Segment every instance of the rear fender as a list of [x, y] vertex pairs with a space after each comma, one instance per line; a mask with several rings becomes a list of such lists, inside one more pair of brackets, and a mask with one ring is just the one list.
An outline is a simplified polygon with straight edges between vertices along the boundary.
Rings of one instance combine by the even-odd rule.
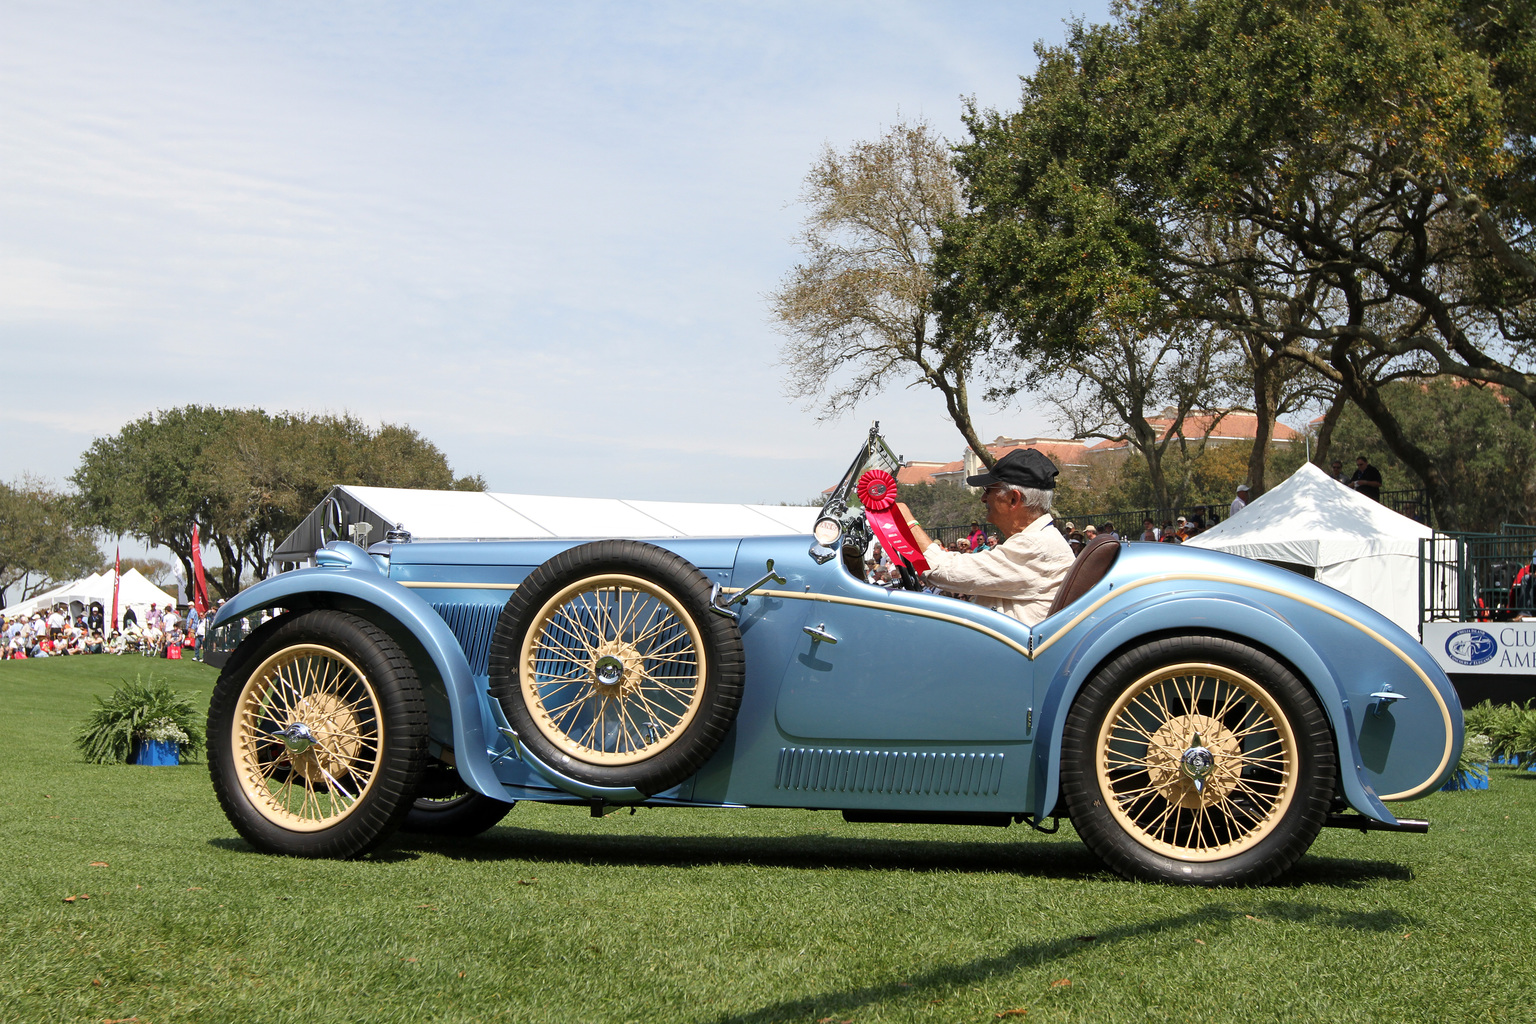
[[[1341, 788], [1350, 805], [1368, 817], [1387, 823], [1397, 822], [1366, 780], [1351, 710], [1334, 675], [1302, 637], [1270, 608], [1231, 594], [1195, 594], [1185, 591], [1151, 597], [1119, 608], [1078, 636], [1074, 634], [1054, 665], [1036, 664], [1037, 678], [1050, 678], [1042, 706], [1040, 733], [1048, 742], [1037, 743], [1035, 771], [1035, 804], [1044, 818], [1054, 810], [1059, 799], [1060, 759], [1064, 725], [1072, 703], [1089, 678], [1123, 649], [1164, 636], [1195, 633], [1226, 636], [1252, 646], [1254, 637], [1263, 637], [1262, 646], [1285, 662], [1313, 692], [1328, 719], [1338, 754]], [[1212, 623], [1211, 628], [1191, 630], [1191, 622]]]
[[451, 711], [455, 765], [461, 779], [477, 792], [502, 800], [512, 800], [494, 773], [478, 696], [469, 664], [451, 630], [420, 596], [368, 568], [344, 569], [318, 568], [290, 571], [250, 587], [226, 603], [209, 629], [234, 618], [272, 607], [300, 610], [327, 608], [353, 613], [388, 631], [411, 654], [413, 664], [424, 677], [424, 658], [441, 681]]

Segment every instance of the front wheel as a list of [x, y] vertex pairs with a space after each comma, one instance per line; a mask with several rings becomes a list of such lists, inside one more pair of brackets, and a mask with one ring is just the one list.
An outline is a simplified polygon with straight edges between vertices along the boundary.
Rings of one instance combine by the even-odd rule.
[[1266, 654], [1225, 638], [1181, 637], [1154, 642], [1127, 652], [1099, 671], [1080, 692], [1065, 725], [1062, 755], [1062, 791], [1076, 830], [1090, 848], [1122, 876], [1148, 880], [1212, 885], [1259, 884], [1275, 879], [1306, 852], [1323, 825], [1335, 786], [1336, 762], [1328, 721], [1309, 691], [1288, 669]]
[[283, 616], [262, 626], [237, 649], [215, 684], [208, 719], [208, 760], [215, 792], [229, 820], [244, 838], [263, 852], [312, 857], [354, 857], [380, 844], [408, 814], [426, 758], [427, 714], [419, 681], [407, 656], [388, 634], [360, 617], [335, 611], [319, 610]]

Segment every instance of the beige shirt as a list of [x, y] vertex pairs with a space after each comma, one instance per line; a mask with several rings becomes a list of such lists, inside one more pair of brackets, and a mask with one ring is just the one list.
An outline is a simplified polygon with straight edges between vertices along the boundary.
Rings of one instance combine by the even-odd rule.
[[975, 602], [1033, 625], [1046, 617], [1053, 599], [1074, 561], [1072, 549], [1048, 515], [1044, 515], [991, 551], [964, 554], [946, 551], [933, 542], [923, 554], [930, 567], [926, 575], [928, 582], [942, 589], [975, 598]]

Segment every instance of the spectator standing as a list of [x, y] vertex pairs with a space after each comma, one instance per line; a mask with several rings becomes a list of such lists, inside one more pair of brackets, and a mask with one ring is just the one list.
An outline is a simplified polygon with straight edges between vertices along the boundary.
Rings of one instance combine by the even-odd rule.
[[1105, 521], [1098, 529], [1098, 535], [1103, 536], [1109, 536], [1118, 542], [1120, 537], [1113, 523], [1109, 521]]
[[968, 546], [971, 551], [975, 551], [979, 550], [984, 546], [985, 540], [985, 532], [979, 521], [972, 521], [970, 532], [967, 537]]
[[1348, 486], [1349, 482], [1345, 477], [1341, 460], [1332, 460], [1330, 477], [1340, 483]]
[[1159, 538], [1158, 532], [1153, 519], [1149, 517], [1144, 519], [1143, 524], [1143, 531], [1140, 539], [1144, 542], [1156, 542]]
[[1245, 482], [1239, 484], [1236, 489], [1236, 495], [1231, 504], [1229, 512], [1229, 516], [1235, 516], [1247, 506], [1247, 497], [1250, 489], [1248, 484]]
[[1359, 455], [1356, 460], [1357, 470], [1351, 478], [1350, 485], [1359, 492], [1370, 498], [1379, 502], [1382, 483], [1380, 471], [1370, 464], [1364, 455]]

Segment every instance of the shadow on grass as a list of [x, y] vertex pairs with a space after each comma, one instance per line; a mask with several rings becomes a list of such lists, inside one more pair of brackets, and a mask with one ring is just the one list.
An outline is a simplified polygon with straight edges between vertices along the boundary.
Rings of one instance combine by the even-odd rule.
[[394, 847], [424, 849], [461, 862], [491, 862], [515, 860], [633, 866], [665, 866], [748, 865], [811, 869], [995, 872], [1078, 878], [1107, 874], [1103, 865], [1079, 844], [1053, 842], [985, 843], [857, 838], [816, 835], [756, 837], [728, 836], [681, 836], [572, 834], [503, 826], [470, 840], [439, 840], [416, 836], [397, 836]]
[[1277, 900], [1242, 910], [1218, 903], [1187, 913], [1109, 928], [1092, 935], [1067, 936], [1019, 945], [998, 954], [918, 974], [904, 981], [858, 987], [774, 1003], [746, 1013], [716, 1018], [712, 1024], [753, 1024], [832, 1017], [843, 1020], [862, 1008], [894, 1001], [936, 1001], [959, 988], [973, 986], [1024, 970], [1066, 960], [1090, 946], [1111, 945], [1159, 933], [1205, 931], [1240, 921], [1251, 915], [1356, 932], [1390, 932], [1414, 926], [1415, 920], [1392, 910], [1358, 914], [1309, 904]]
[[[809, 869], [929, 871], [1014, 874], [1033, 877], [1116, 879], [1108, 869], [1081, 843], [1032, 841], [982, 843], [808, 835], [782, 837], [611, 835], [572, 834], [502, 826], [473, 839], [454, 840], [398, 835], [393, 844], [370, 859], [383, 859], [391, 854], [424, 849], [456, 861], [469, 863], [511, 860], [633, 866], [749, 865]], [[1268, 889], [1290, 889], [1313, 885], [1343, 889], [1359, 888], [1376, 880], [1409, 881], [1411, 870], [1395, 862], [1307, 856]]]
[[[393, 863], [414, 861], [420, 859], [420, 853], [415, 850], [389, 847], [363, 856], [362, 860], [366, 862], [383, 863]], [[257, 850], [245, 840], [237, 837], [220, 837], [208, 841], [209, 846], [232, 853], [247, 854], [266, 857], [270, 855]]]

